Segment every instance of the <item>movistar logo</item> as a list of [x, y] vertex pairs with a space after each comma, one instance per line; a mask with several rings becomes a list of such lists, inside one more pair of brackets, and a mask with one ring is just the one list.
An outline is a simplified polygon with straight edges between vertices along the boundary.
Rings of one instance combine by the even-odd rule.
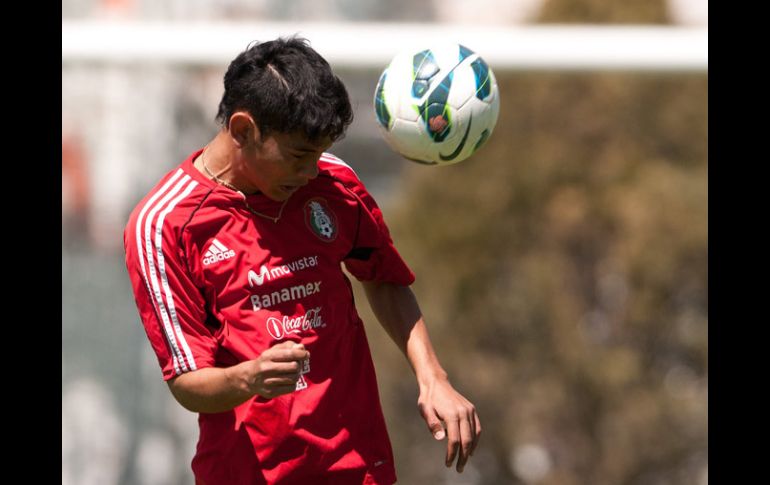
[[286, 276], [290, 276], [297, 272], [308, 268], [318, 266], [318, 255], [308, 257], [304, 257], [286, 264], [270, 268], [266, 265], [262, 265], [259, 273], [253, 270], [248, 271], [248, 281], [250, 287], [261, 286], [265, 281], [269, 281]]

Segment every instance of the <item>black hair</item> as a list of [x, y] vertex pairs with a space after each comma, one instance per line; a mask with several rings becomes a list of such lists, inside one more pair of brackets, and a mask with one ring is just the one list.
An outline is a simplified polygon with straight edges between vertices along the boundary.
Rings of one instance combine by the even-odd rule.
[[306, 38], [290, 37], [250, 45], [231, 62], [224, 77], [224, 92], [216, 118], [226, 127], [232, 114], [239, 110], [246, 110], [251, 114], [263, 136], [273, 131], [284, 133], [303, 131], [308, 140], [316, 141], [328, 135], [332, 141], [342, 137], [353, 119], [353, 114], [348, 93], [343, 83], [332, 71], [328, 62], [309, 46]]

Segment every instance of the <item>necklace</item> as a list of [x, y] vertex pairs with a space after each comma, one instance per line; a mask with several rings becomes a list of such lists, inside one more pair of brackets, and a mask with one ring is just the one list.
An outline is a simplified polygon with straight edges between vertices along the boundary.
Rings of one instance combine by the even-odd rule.
[[258, 212], [249, 205], [246, 199], [246, 196], [243, 192], [233, 185], [221, 179], [209, 170], [205, 161], [205, 155], [206, 151], [205, 148], [201, 156], [201, 163], [206, 173], [216, 182], [240, 194], [247, 210], [249, 210], [252, 214], [271, 220], [275, 223], [277, 223], [281, 216], [288, 199], [283, 202], [276, 217]]

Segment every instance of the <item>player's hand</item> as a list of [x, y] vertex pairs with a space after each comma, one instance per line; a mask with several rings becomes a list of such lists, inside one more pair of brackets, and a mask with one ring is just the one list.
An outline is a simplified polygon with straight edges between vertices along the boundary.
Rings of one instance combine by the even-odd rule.
[[309, 353], [302, 344], [290, 341], [285, 341], [266, 350], [255, 360], [250, 361], [251, 377], [249, 381], [250, 392], [254, 393], [266, 398], [272, 398], [293, 392], [299, 379], [302, 361], [309, 358]]
[[447, 380], [439, 380], [422, 390], [418, 399], [418, 406], [422, 415], [435, 439], [441, 440], [447, 437], [447, 448], [445, 463], [447, 467], [451, 467], [457, 456], [456, 468], [458, 472], [462, 472], [466, 463], [478, 444], [481, 432], [481, 425], [474, 405], [457, 392]]

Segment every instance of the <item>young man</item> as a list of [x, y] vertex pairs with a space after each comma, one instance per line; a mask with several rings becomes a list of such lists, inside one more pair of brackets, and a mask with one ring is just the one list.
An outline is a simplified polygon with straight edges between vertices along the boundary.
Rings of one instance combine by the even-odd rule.
[[374, 369], [362, 322], [355, 309], [351, 285], [340, 265], [362, 282], [375, 315], [413, 366], [419, 388], [418, 407], [435, 439], [447, 439], [446, 465], [462, 471], [482, 431], [474, 406], [453, 388], [435, 356], [417, 303], [409, 286], [415, 278], [393, 245], [379, 208], [350, 167], [326, 151], [353, 120], [347, 91], [325, 60], [301, 39], [291, 38], [255, 44], [233, 60], [224, 78], [225, 90], [217, 116], [223, 127], [206, 147], [195, 152], [157, 184], [132, 212], [124, 234], [126, 261], [141, 319], [172, 394], [184, 408], [199, 414], [200, 438], [192, 466], [198, 485], [294, 484], [393, 484], [396, 480], [393, 456], [380, 405]]

